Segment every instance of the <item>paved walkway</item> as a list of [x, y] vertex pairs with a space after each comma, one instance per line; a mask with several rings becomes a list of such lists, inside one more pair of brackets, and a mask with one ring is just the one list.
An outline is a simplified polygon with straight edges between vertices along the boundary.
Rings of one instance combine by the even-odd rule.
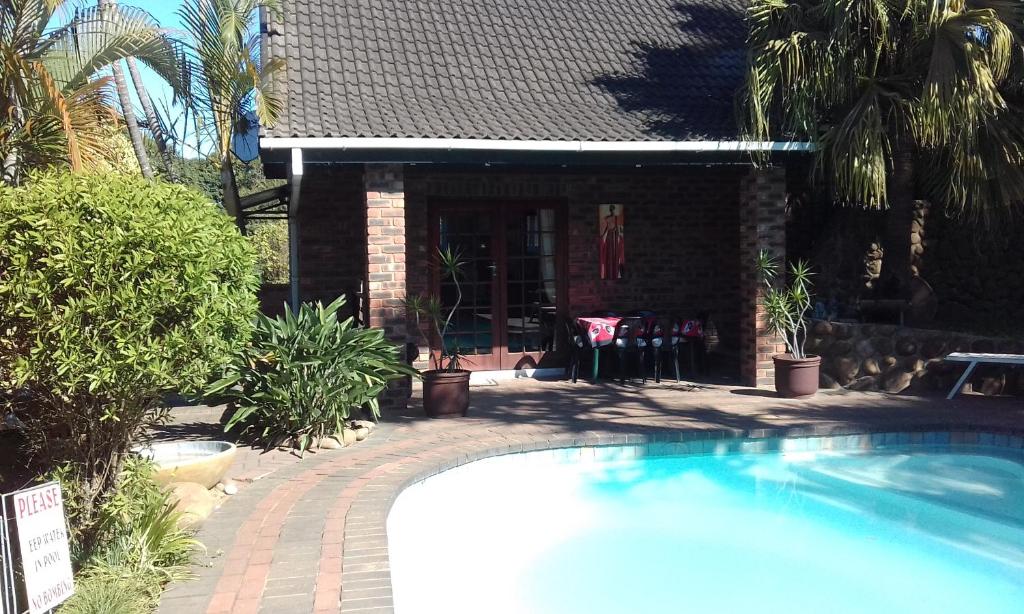
[[[260, 453], [244, 447], [231, 475], [248, 480], [203, 526], [198, 536], [209, 550], [196, 570], [196, 580], [169, 586], [161, 602], [160, 613], [228, 613], [391, 612], [392, 606], [385, 523], [390, 504], [404, 486], [431, 473], [495, 453], [571, 445], [681, 440], [694, 436], [758, 436], [927, 429], [964, 430], [979, 428], [1024, 431], [1024, 404], [1020, 400], [962, 396], [953, 401], [844, 391], [823, 393], [808, 401], [781, 400], [767, 392], [724, 386], [692, 387], [674, 383], [623, 388], [616, 385], [521, 380], [473, 389], [470, 417], [451, 420], [421, 419], [418, 398], [411, 399], [409, 411], [388, 418], [366, 441], [345, 449], [308, 454], [303, 460], [285, 452]], [[167, 434], [200, 433], [216, 414], [197, 408], [193, 425], [169, 425]]]

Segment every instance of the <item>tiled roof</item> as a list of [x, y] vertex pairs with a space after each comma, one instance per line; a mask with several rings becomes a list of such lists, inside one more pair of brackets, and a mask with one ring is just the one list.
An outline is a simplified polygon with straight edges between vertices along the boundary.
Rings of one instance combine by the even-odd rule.
[[264, 134], [273, 137], [401, 137], [611, 141], [650, 140], [712, 140], [736, 138], [734, 92], [741, 81], [745, 54], [744, 0], [284, 0], [283, 16], [271, 19], [268, 54], [286, 59], [284, 85], [288, 105], [278, 123]]

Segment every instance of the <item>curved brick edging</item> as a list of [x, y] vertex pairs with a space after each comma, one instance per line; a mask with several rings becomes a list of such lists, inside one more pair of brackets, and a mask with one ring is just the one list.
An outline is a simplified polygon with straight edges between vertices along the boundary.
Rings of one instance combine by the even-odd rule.
[[240, 613], [307, 614], [311, 612], [392, 612], [386, 521], [391, 504], [404, 487], [443, 470], [492, 455], [575, 446], [676, 443], [701, 439], [734, 440], [741, 437], [802, 436], [894, 431], [899, 429], [955, 431], [1019, 429], [1024, 422], [1024, 409], [1009, 401], [963, 397], [951, 402], [860, 393], [823, 394], [810, 401], [792, 402], [745, 389], [664, 385], [638, 388], [553, 382], [506, 382], [495, 388], [476, 390], [471, 418], [446, 421], [422, 420], [416, 407], [381, 424], [365, 442], [342, 450], [324, 451], [284, 462], [258, 462], [262, 473], [208, 518], [197, 537], [208, 546], [208, 557], [194, 568], [196, 579], [171, 585], [161, 598], [160, 613]]
[[[880, 449], [895, 445], [986, 445], [1024, 451], [1024, 430], [991, 428], [967, 429], [961, 425], [917, 425], [906, 430], [876, 429], [826, 425], [807, 428], [740, 430], [690, 430], [600, 434], [491, 446], [489, 440], [479, 440], [469, 444], [447, 446], [440, 452], [417, 456], [413, 461], [388, 463], [372, 473], [385, 476], [374, 482], [375, 491], [371, 496], [362, 495], [362, 486], [354, 488], [355, 498], [347, 509], [358, 522], [346, 524], [341, 564], [341, 613], [393, 611], [393, 607], [386, 527], [388, 514], [397, 497], [408, 487], [448, 470], [482, 459], [512, 454], [558, 449], [627, 446], [642, 446], [647, 448], [643, 456], [664, 456], [682, 454], [721, 454], [782, 451], [785, 446], [744, 445], [820, 439], [823, 445], [815, 450]], [[364, 547], [350, 548], [353, 543], [360, 545], [367, 536], [376, 537], [372, 564], [367, 562]], [[694, 442], [704, 442], [701, 452], [685, 446]], [[854, 437], [855, 441], [832, 442], [833, 438]], [[708, 448], [706, 443], [718, 443], [716, 447]], [[727, 442], [729, 447], [723, 450], [720, 445]], [[431, 462], [436, 456], [441, 462]], [[449, 456], [443, 452], [457, 452]]]

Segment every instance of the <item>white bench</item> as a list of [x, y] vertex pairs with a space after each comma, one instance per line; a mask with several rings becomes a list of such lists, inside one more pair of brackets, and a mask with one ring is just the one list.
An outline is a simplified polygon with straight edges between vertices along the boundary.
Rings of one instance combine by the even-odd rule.
[[947, 399], [952, 399], [960, 390], [978, 364], [995, 364], [1024, 365], [1024, 355], [1014, 354], [976, 353], [963, 353], [958, 352], [952, 353], [945, 357], [945, 360], [956, 362], [966, 362], [968, 364], [964, 372], [947, 396]]

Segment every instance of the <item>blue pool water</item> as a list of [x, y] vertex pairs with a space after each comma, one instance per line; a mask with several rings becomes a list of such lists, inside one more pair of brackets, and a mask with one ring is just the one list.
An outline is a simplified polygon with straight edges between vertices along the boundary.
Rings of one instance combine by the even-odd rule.
[[1019, 614], [1024, 611], [1024, 465], [1018, 451], [960, 447], [896, 448], [868, 453], [814, 452], [623, 458], [599, 451], [550, 451], [490, 458], [447, 471], [404, 490], [387, 519], [394, 602], [398, 614], [467, 613], [826, 612]]

